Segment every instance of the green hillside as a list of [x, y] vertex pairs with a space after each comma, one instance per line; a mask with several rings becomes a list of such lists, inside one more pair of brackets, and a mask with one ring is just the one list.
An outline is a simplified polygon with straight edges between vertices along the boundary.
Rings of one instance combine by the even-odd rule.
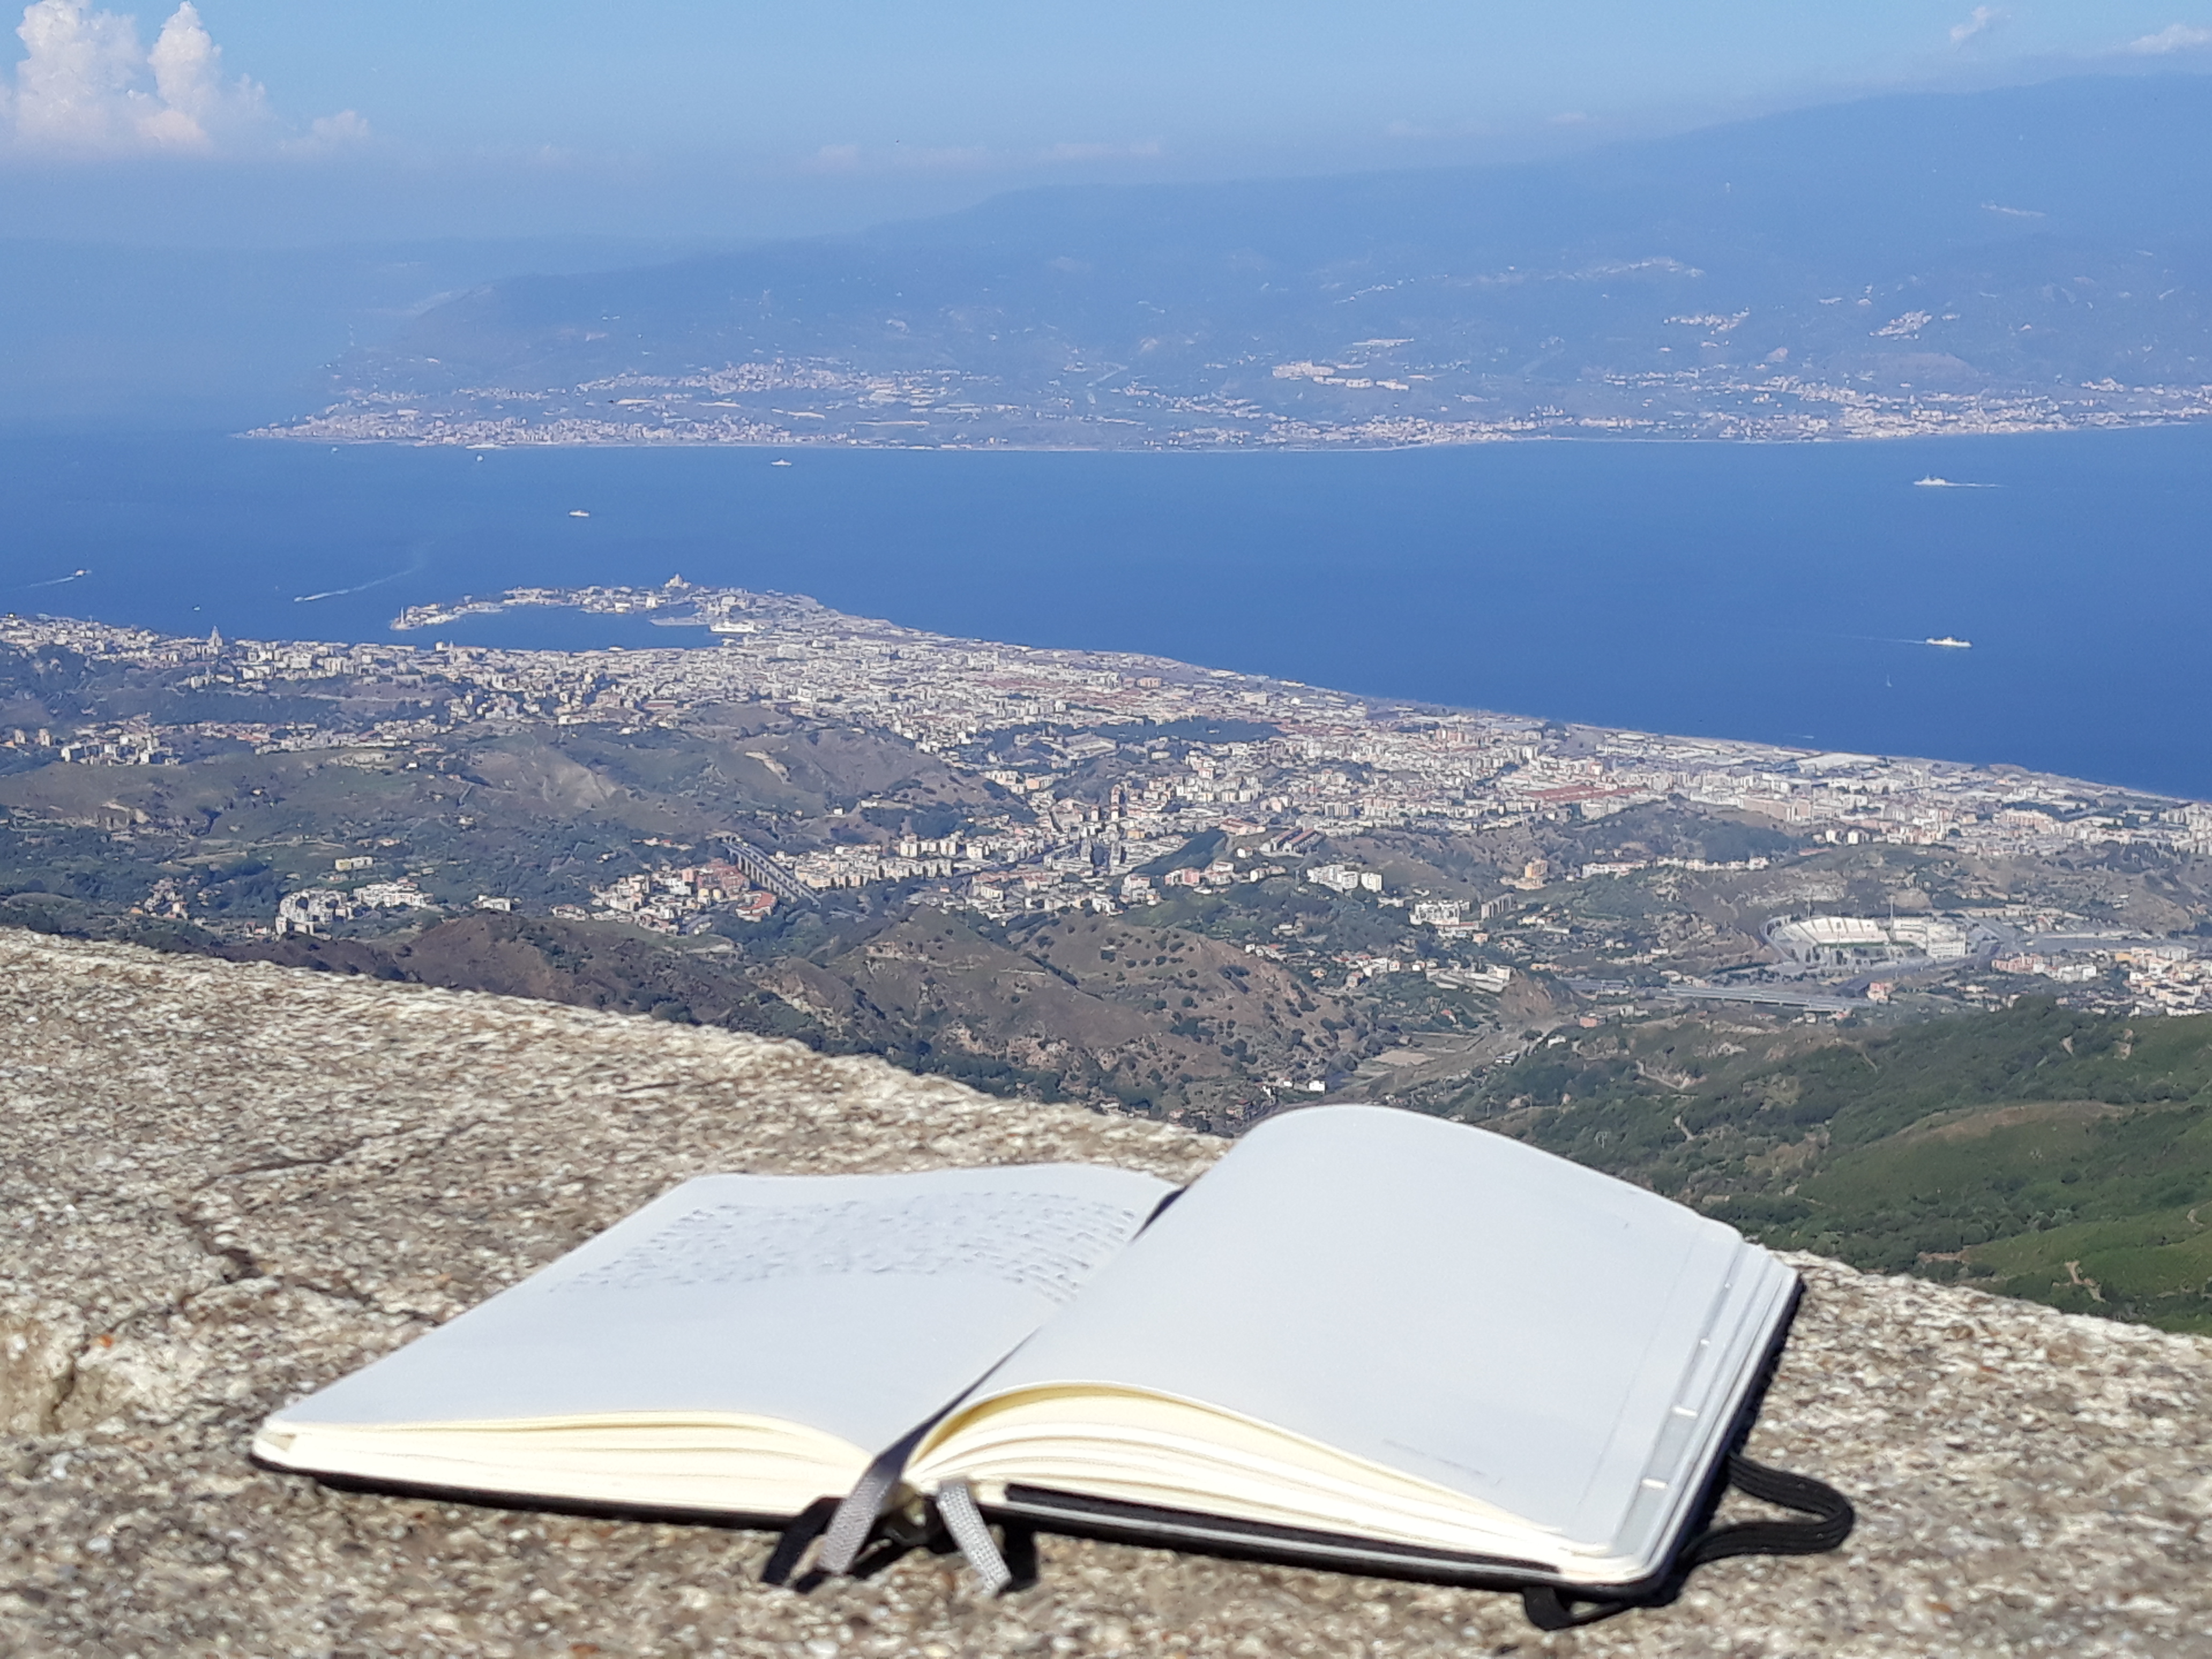
[[1870, 1269], [1961, 1280], [2074, 1310], [2145, 1321], [2167, 1328], [2212, 1332], [2212, 1017], [2127, 1019], [2079, 1013], [2039, 1000], [1871, 1036], [1796, 1030], [1762, 1035], [1693, 1019], [1594, 1032], [1577, 1042], [1540, 1048], [1454, 1102], [1454, 1112], [1671, 1193], [1778, 1247], [1817, 1249]]

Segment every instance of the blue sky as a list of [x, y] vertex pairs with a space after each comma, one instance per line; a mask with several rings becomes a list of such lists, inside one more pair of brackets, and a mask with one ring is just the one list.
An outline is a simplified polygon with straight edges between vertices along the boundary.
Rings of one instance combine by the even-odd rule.
[[2001, 4], [1867, 0], [1840, 7], [1772, 0], [1497, 0], [1068, 4], [1054, 0], [787, 0], [775, 5], [701, 0], [199, 0], [189, 5], [37, 0], [0, 46], [0, 213], [14, 234], [314, 240], [352, 226], [365, 234], [574, 233], [714, 238], [832, 228], [1052, 180], [1234, 176], [1501, 159], [1888, 88], [1966, 87], [2088, 71], [2212, 70], [2212, 0], [2017, 0]]

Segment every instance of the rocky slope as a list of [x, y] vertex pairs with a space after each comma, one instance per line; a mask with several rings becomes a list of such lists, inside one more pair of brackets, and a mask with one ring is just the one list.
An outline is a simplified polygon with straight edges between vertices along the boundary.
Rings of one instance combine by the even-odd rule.
[[1860, 1502], [1860, 1531], [1836, 1556], [1711, 1568], [1679, 1606], [1549, 1638], [1533, 1633], [1508, 1598], [1048, 1539], [1039, 1588], [984, 1604], [945, 1561], [911, 1556], [877, 1578], [800, 1595], [753, 1583], [769, 1543], [761, 1534], [505, 1512], [328, 1491], [246, 1462], [248, 1434], [264, 1412], [507, 1285], [675, 1181], [703, 1170], [868, 1170], [1051, 1158], [1112, 1160], [1186, 1178], [1220, 1148], [1182, 1131], [981, 1097], [950, 1084], [756, 1037], [539, 1004], [0, 933], [0, 1652], [33, 1654], [1830, 1654], [2212, 1652], [2212, 1343], [1803, 1260], [1813, 1293], [1752, 1449], [1839, 1483]]

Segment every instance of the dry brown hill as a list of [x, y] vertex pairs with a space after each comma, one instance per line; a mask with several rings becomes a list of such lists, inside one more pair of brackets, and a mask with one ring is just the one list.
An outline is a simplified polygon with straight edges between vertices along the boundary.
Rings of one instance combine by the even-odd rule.
[[1341, 998], [1304, 986], [1282, 966], [1184, 929], [1137, 925], [1077, 912], [1020, 933], [1018, 950], [982, 937], [953, 915], [921, 910], [818, 965], [791, 958], [761, 974], [761, 981], [818, 1018], [836, 1036], [901, 1048], [917, 1032], [938, 1047], [1003, 1057], [1033, 1071], [1057, 1073], [1095, 1093], [1114, 1088], [1128, 1099], [1174, 1088], [1198, 1103], [1267, 1098], [1255, 1080], [1320, 1074], [1348, 1047], [1353, 1016]]
[[704, 1170], [861, 1170], [1065, 1158], [1121, 1162], [1181, 1179], [1202, 1169], [1221, 1144], [1162, 1126], [981, 1097], [954, 1085], [760, 1038], [538, 1003], [0, 933], [0, 1653], [31, 1655], [1829, 1655], [2212, 1654], [2212, 1344], [1804, 1260], [1813, 1291], [1752, 1450], [1840, 1484], [1860, 1502], [1859, 1533], [1835, 1556], [1718, 1565], [1675, 1607], [1540, 1638], [1507, 1598], [1048, 1539], [1038, 1589], [983, 1604], [945, 1561], [911, 1556], [878, 1578], [801, 1596], [752, 1583], [769, 1543], [761, 1534], [509, 1512], [329, 1491], [247, 1463], [247, 1437], [263, 1413], [512, 1282], [678, 1179]]

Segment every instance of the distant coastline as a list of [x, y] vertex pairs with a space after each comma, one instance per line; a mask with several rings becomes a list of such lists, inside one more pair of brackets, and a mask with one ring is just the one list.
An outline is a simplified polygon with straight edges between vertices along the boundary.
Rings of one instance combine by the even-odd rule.
[[[1415, 412], [1403, 380], [1331, 380], [1339, 404], [1334, 413], [1313, 414], [1289, 393], [1177, 391], [1127, 381], [1104, 410], [1058, 392], [1044, 396], [953, 370], [921, 376], [827, 360], [774, 359], [660, 377], [631, 374], [565, 386], [458, 388], [434, 393], [374, 386], [354, 386], [318, 413], [240, 434], [259, 440], [466, 447], [699, 447], [1005, 451], [1301, 451], [1411, 449], [1559, 439], [1791, 443], [2104, 430], [2194, 422], [2212, 416], [2212, 385], [2125, 387], [2109, 382], [2071, 387], [1883, 392], [1796, 374], [1746, 375], [1738, 371], [1617, 374], [1564, 387], [1490, 381], [1456, 413]], [[1932, 475], [1917, 481], [1923, 488], [1984, 489]]]

